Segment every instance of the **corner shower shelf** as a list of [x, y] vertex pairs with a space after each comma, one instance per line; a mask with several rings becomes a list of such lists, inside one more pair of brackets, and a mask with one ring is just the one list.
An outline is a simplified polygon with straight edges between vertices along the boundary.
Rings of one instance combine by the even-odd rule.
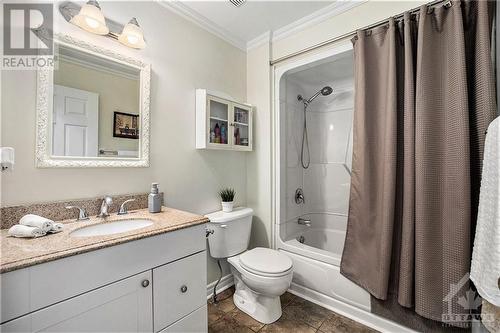
[[229, 97], [219, 93], [210, 92], [205, 89], [196, 89], [196, 149], [212, 149], [223, 150], [246, 151], [252, 151], [252, 129], [253, 109], [251, 105], [235, 101]]

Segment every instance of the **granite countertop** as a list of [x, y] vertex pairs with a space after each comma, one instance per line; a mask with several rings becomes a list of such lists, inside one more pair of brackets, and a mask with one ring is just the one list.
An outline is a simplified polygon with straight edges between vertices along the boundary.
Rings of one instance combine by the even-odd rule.
[[[84, 221], [65, 220], [60, 222], [64, 223], [64, 228], [62, 232], [37, 238], [22, 238], [8, 237], [6, 229], [0, 230], [0, 244], [1, 248], [0, 261], [0, 273], [3, 273], [54, 260], [132, 241], [208, 222], [207, 218], [202, 216], [162, 206], [162, 212], [152, 214], [146, 209], [131, 211], [126, 215], [120, 216], [113, 214], [106, 218], [93, 217]], [[116, 221], [125, 219], [150, 219], [154, 224], [143, 228], [122, 233], [102, 236], [82, 237], [73, 237], [69, 235], [73, 230], [96, 224]]]

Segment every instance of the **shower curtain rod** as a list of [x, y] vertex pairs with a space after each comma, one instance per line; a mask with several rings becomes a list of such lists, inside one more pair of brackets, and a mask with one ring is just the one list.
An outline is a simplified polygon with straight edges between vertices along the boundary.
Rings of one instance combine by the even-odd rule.
[[[336, 42], [350, 37], [354, 37], [359, 30], [369, 30], [388, 23], [389, 19], [385, 19], [375, 23], [345, 34], [329, 39], [325, 41], [295, 52], [279, 58], [270, 61], [270, 66], [276, 65], [276, 64], [297, 56], [310, 52], [316, 49]], [[445, 3], [446, 6], [451, 5], [451, 0], [435, 0], [427, 4], [428, 7], [432, 7], [442, 3]], [[406, 12], [412, 13], [412, 14], [420, 10], [420, 6], [407, 11]], [[402, 18], [404, 16], [404, 12], [398, 15], [392, 16], [395, 20]]]

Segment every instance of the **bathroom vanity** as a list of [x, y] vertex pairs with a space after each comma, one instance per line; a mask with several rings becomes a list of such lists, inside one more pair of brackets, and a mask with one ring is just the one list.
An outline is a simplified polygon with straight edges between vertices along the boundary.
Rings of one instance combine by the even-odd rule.
[[151, 225], [139, 229], [115, 234], [83, 237], [75, 231], [86, 227], [124, 219], [114, 216], [105, 220], [97, 218], [87, 221], [67, 223], [63, 232], [35, 239], [19, 239], [6, 237], [6, 230], [1, 230], [2, 251], [1, 264], [1, 332], [36, 332], [40, 331], [63, 332], [77, 331], [138, 332], [202, 332], [207, 330], [206, 291], [206, 252], [205, 229], [206, 218], [185, 212], [163, 207], [162, 213], [150, 214], [145, 210], [133, 212], [127, 216], [126, 220], [142, 219], [152, 221]]

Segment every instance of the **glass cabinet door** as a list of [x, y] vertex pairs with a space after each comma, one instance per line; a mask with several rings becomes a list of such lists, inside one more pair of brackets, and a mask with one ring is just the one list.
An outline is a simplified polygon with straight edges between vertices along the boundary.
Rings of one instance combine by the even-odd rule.
[[209, 122], [208, 123], [209, 127], [208, 131], [209, 139], [209, 144], [218, 144], [229, 145], [229, 131], [228, 127], [229, 123], [229, 103], [221, 99], [212, 96], [208, 96], [207, 98]]
[[233, 145], [238, 146], [248, 147], [250, 144], [251, 136], [251, 116], [250, 107], [242, 105], [234, 105], [233, 110], [233, 123], [234, 127], [233, 134]]

